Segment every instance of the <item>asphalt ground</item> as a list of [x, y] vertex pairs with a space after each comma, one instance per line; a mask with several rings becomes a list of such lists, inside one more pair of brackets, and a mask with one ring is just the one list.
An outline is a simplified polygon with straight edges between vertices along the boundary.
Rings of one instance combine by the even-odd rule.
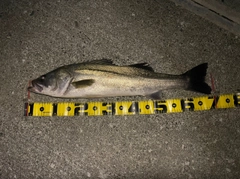
[[[240, 54], [240, 37], [226, 31], [167, 0], [158, 1], [150, 0], [142, 1], [124, 0], [120, 1], [66, 0], [50, 1], [38, 0], [0, 1], [0, 8], [0, 92], [1, 96], [0, 119], [0, 139], [1, 163], [0, 178], [74, 178], [129, 179], [148, 178], [159, 179], [188, 178], [236, 178], [240, 176], [240, 109], [222, 109], [206, 111], [168, 114], [123, 116], [37, 117], [24, 117], [24, 104], [27, 100], [27, 93], [26, 89], [29, 80], [63, 65], [97, 59], [109, 58], [119, 65], [147, 62], [158, 72], [176, 74], [180, 74], [203, 62], [208, 62], [209, 66], [207, 78], [208, 83], [211, 73], [215, 80], [216, 92], [221, 94], [238, 92], [240, 88], [240, 68], [239, 64]], [[198, 93], [180, 90], [163, 91], [163, 98], [184, 98], [204, 95]], [[90, 101], [85, 99], [78, 100], [58, 99], [31, 93], [30, 101], [54, 102], [59, 101]], [[123, 100], [141, 100], [147, 98], [139, 97], [120, 97], [103, 99], [108, 101]]]

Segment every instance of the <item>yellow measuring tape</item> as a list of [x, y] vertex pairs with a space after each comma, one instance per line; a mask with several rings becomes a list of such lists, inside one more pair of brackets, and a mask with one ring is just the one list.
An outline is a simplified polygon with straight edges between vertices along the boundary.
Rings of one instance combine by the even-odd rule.
[[32, 103], [25, 103], [24, 116], [78, 116], [82, 115], [87, 116], [115, 115], [126, 115], [147, 114], [170, 113], [174, 113], [188, 111], [199, 111], [215, 109], [222, 108], [235, 108], [240, 106], [240, 93], [235, 94], [225, 94], [214, 96], [192, 97], [193, 98], [179, 99], [157, 100], [135, 101], [129, 101], [107, 102], [81, 102], [79, 103], [67, 102], [51, 103], [53, 102], [45, 103], [40, 102]]

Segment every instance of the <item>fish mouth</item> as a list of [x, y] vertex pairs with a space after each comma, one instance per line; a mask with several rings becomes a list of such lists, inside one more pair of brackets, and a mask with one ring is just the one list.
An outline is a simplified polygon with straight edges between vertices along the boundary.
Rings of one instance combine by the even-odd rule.
[[41, 85], [34, 81], [32, 81], [31, 83], [30, 81], [29, 87], [27, 89], [28, 91], [35, 92], [40, 92], [44, 89], [43, 88]]

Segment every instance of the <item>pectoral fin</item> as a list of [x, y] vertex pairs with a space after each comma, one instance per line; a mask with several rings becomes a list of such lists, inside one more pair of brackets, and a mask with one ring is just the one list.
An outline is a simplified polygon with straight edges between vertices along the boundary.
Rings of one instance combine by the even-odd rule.
[[70, 83], [76, 88], [82, 88], [90, 86], [96, 81], [92, 79], [87, 79], [83, 80]]

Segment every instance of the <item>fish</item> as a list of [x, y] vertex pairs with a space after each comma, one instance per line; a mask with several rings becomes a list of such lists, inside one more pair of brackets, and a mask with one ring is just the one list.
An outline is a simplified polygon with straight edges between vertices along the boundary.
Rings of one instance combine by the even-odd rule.
[[115, 65], [111, 59], [103, 59], [99, 60], [96, 60], [62, 66], [39, 77], [31, 81], [27, 91], [50, 96], [62, 98], [99, 98], [125, 96], [145, 96], [151, 99], [161, 99], [161, 91], [172, 89], [180, 89], [193, 91], [207, 94], [211, 94], [211, 88], [205, 81], [205, 77], [207, 72], [208, 64], [206, 63], [201, 64], [184, 73], [179, 75], [159, 73], [155, 72], [151, 66], [147, 63], [141, 63], [123, 66]]

